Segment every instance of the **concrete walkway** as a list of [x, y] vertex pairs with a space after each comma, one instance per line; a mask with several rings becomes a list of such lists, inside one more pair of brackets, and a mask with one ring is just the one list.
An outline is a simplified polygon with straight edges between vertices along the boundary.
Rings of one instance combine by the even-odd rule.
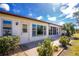
[[[37, 47], [34, 47], [34, 48], [26, 50], [27, 51], [23, 51], [29, 56], [38, 56], [37, 49]], [[53, 44], [58, 46], [59, 44], [60, 46], [59, 41], [60, 40], [55, 40], [53, 43]]]
[[[29, 56], [38, 56], [37, 49], [38, 43], [42, 43], [43, 41], [44, 40], [40, 40], [38, 41], [32, 42], [22, 45], [21, 48], [24, 53], [25, 54]], [[58, 45], [56, 46], [60, 45], [58, 38], [59, 37], [55, 37], [55, 40], [53, 41], [53, 45]], [[15, 56], [17, 54], [16, 52]], [[21, 51], [21, 53], [22, 53], [22, 52]], [[20, 53], [20, 55], [21, 55], [21, 54]]]
[[53, 45], [60, 46], [61, 44], [60, 45], [59, 40], [55, 40], [53, 43]]

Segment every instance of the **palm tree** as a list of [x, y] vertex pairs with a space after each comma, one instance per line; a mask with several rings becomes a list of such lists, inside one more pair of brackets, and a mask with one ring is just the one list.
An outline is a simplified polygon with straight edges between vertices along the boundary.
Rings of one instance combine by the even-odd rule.
[[63, 30], [66, 31], [66, 35], [69, 37], [71, 37], [75, 32], [75, 28], [74, 27], [75, 25], [71, 23], [67, 23], [63, 24]]
[[79, 10], [73, 13], [73, 17], [75, 17], [77, 21], [78, 26], [79, 24]]

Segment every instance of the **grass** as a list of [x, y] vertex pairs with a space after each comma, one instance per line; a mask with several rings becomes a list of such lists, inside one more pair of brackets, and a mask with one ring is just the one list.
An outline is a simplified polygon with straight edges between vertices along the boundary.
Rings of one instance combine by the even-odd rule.
[[75, 35], [74, 33], [72, 37], [74, 37], [79, 38], [79, 33], [75, 33]]
[[72, 45], [73, 46], [69, 47], [67, 52], [66, 55], [71, 56], [79, 56], [79, 40], [73, 40]]
[[72, 46], [68, 46], [68, 48], [65, 52], [63, 51], [64, 56], [79, 56], [79, 37], [79, 33], [75, 33], [72, 37], [78, 38], [77, 40], [72, 40], [72, 44], [71, 42]]

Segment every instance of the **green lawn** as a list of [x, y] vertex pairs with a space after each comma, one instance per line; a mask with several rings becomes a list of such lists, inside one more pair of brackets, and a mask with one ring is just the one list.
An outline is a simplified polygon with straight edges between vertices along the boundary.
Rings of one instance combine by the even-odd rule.
[[[77, 40], [72, 40], [72, 44], [71, 42], [72, 46], [68, 46], [68, 49], [62, 52], [61, 55], [62, 57], [62, 55], [65, 56], [79, 56], [79, 39]], [[79, 33], [78, 35], [77, 33], [72, 36], [78, 38], [79, 38]]]
[[[72, 42], [72, 46], [70, 46], [68, 50], [67, 55], [72, 56], [79, 56], [79, 40], [73, 40]], [[72, 36], [78, 38], [79, 38], [79, 33], [77, 33]]]
[[72, 44], [73, 45], [69, 47], [67, 52], [66, 55], [71, 56], [79, 56], [79, 40], [73, 40]]
[[79, 38], [79, 33], [76, 33], [72, 36], [78, 38]]

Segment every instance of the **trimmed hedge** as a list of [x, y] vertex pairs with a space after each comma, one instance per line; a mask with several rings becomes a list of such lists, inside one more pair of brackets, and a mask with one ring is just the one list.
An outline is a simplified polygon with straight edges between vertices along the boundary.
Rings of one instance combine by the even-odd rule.
[[13, 50], [16, 48], [17, 48], [17, 47], [19, 44], [19, 37], [17, 36], [2, 36], [4, 37], [0, 37], [0, 54], [5, 55], [8, 51]]

